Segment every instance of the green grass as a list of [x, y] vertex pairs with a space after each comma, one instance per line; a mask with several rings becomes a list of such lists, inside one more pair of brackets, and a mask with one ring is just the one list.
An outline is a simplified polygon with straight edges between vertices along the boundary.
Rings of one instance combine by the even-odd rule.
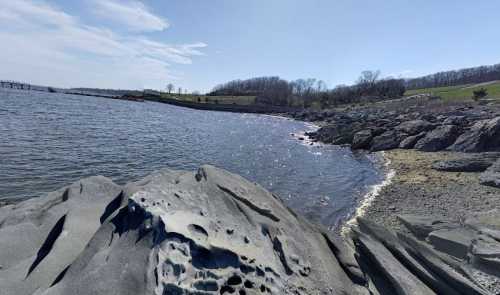
[[203, 95], [181, 94], [174, 94], [162, 93], [161, 96], [166, 98], [175, 99], [183, 101], [202, 103], [210, 103], [227, 104], [246, 105], [250, 105], [255, 104], [255, 96], [209, 96]]
[[439, 96], [445, 100], [471, 100], [474, 91], [481, 88], [485, 88], [488, 94], [486, 99], [500, 99], [500, 81], [492, 81], [494, 82], [476, 84], [462, 85], [458, 86], [442, 87], [430, 88], [411, 90], [406, 91], [405, 96], [408, 96], [420, 94], [430, 94], [434, 96]]

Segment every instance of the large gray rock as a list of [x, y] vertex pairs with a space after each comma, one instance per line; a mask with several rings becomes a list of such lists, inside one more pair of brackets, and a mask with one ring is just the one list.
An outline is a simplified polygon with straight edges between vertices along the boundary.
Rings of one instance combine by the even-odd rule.
[[420, 239], [424, 239], [432, 232], [437, 230], [446, 229], [451, 229], [459, 226], [450, 221], [444, 219], [431, 216], [415, 215], [407, 214], [397, 216], [398, 220], [402, 222], [414, 235]]
[[[354, 284], [352, 277], [363, 283], [363, 276], [352, 252], [338, 246], [338, 241], [330, 240], [329, 236], [293, 213], [277, 198], [259, 186], [249, 182], [238, 176], [210, 166], [204, 166], [195, 173], [164, 170], [153, 174], [138, 182], [121, 187], [102, 177], [83, 180], [64, 190], [14, 206], [0, 207], [0, 263], [0, 291], [1, 295], [48, 294], [256, 294], [264, 293], [287, 294], [367, 294], [365, 286]], [[343, 266], [339, 261], [349, 263]]]
[[478, 234], [472, 242], [469, 255], [469, 258], [473, 266], [489, 274], [500, 278], [500, 210], [495, 209], [485, 212], [479, 212], [472, 214], [465, 220], [465, 224], [470, 228], [476, 230]]
[[435, 249], [442, 252], [460, 259], [465, 259], [472, 242], [476, 234], [475, 231], [465, 228], [456, 228], [452, 229], [444, 229], [433, 231], [428, 236], [429, 243], [433, 245]]
[[425, 137], [426, 133], [427, 132], [422, 132], [416, 135], [410, 136], [406, 138], [400, 143], [399, 148], [404, 149], [412, 149], [418, 141], [424, 137]]
[[[473, 266], [480, 270], [496, 277], [500, 277], [500, 241], [492, 234], [493, 230], [483, 232], [475, 238], [472, 242], [470, 250], [470, 260]], [[500, 236], [500, 230], [495, 233], [498, 236]]]
[[435, 127], [433, 124], [423, 120], [412, 120], [410, 121], [406, 121], [402, 123], [396, 127], [396, 130], [403, 132], [409, 135], [415, 135], [425, 131], [429, 131]]
[[396, 234], [373, 223], [363, 218], [358, 218], [358, 228], [352, 231], [352, 235], [358, 250], [359, 261], [368, 263], [362, 265], [376, 286], [376, 294], [414, 294], [429, 294], [429, 289], [438, 294], [488, 294], [488, 292], [481, 288], [462, 265], [454, 259], [450, 259], [432, 248], [426, 242], [421, 242], [409, 236], [400, 233]]
[[500, 188], [500, 159], [494, 163], [485, 171], [480, 175], [480, 183], [484, 185]]
[[380, 135], [373, 138], [372, 141], [371, 147], [370, 151], [377, 151], [388, 150], [398, 148], [401, 141], [405, 139], [406, 135], [397, 131], [391, 130], [387, 131]]
[[415, 144], [414, 148], [421, 151], [432, 152], [442, 150], [454, 143], [456, 139], [459, 135], [459, 128], [454, 125], [442, 125], [427, 133], [425, 137], [421, 139]]
[[109, 206], [119, 205], [123, 196], [120, 187], [105, 177], [91, 177], [80, 181], [70, 186], [41, 198], [34, 198], [21, 203], [0, 208], [0, 263], [2, 267], [0, 271], [0, 286], [1, 294], [31, 294], [38, 290], [43, 290], [49, 287], [62, 272], [82, 253], [86, 245], [100, 228]]
[[494, 164], [500, 157], [500, 153], [492, 152], [487, 153], [469, 154], [462, 155], [455, 159], [449, 160], [438, 161], [432, 164], [432, 168], [436, 170], [442, 171], [455, 172], [480, 172], [484, 171]]
[[352, 143], [352, 148], [355, 149], [364, 149], [369, 148], [371, 141], [373, 137], [372, 131], [368, 129], [369, 130], [363, 130], [356, 133], [354, 135]]
[[469, 152], [498, 151], [500, 148], [500, 116], [490, 120], [484, 120], [476, 122], [471, 128], [460, 136], [456, 141], [449, 149], [454, 151]]
[[[352, 239], [345, 242], [335, 234], [310, 223], [293, 213], [278, 198], [261, 187], [233, 174], [211, 166], [204, 166], [195, 172], [161, 170], [139, 181], [120, 187], [104, 177], [88, 178], [49, 195], [0, 208], [0, 295], [129, 294], [303, 294], [486, 294], [457, 260], [425, 244], [411, 238], [403, 238], [362, 218], [358, 219], [359, 228], [352, 231]], [[482, 241], [475, 237], [470, 255], [479, 269], [491, 265], [491, 244], [483, 244], [486, 238], [496, 239], [495, 213], [487, 217], [473, 216], [467, 220], [470, 230], [481, 231]], [[431, 236], [444, 228], [439, 224], [430, 222]]]

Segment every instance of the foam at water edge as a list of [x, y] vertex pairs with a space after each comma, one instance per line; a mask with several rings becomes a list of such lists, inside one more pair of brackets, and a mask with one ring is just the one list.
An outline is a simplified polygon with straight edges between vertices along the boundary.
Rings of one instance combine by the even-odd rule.
[[385, 157], [385, 153], [382, 151], [380, 153], [384, 160], [384, 165], [387, 169], [387, 172], [383, 181], [380, 183], [372, 186], [368, 193], [364, 196], [360, 204], [357, 208], [353, 215], [342, 227], [341, 232], [343, 236], [348, 233], [351, 227], [357, 225], [356, 218], [364, 216], [367, 210], [371, 205], [374, 200], [380, 193], [384, 187], [391, 184], [396, 172], [394, 169], [389, 169], [391, 162], [388, 158]]

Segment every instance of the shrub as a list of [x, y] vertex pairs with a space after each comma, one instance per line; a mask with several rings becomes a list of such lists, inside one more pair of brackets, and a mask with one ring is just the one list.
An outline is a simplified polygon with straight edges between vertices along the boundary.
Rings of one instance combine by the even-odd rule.
[[474, 92], [473, 93], [472, 99], [476, 101], [480, 100], [482, 98], [486, 97], [488, 94], [486, 89], [485, 88], [481, 88], [477, 90], [472, 91]]

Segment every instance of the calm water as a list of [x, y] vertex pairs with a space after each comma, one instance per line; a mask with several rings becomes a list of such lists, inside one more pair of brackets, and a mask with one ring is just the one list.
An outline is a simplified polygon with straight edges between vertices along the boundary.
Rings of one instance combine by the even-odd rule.
[[0, 89], [0, 197], [38, 196], [71, 183], [83, 177], [100, 174], [111, 178], [119, 183], [138, 179], [155, 170], [165, 167], [193, 170], [202, 164], [209, 163], [239, 174], [262, 185], [282, 197], [291, 207], [313, 219], [328, 225], [334, 225], [351, 212], [362, 194], [372, 185], [382, 181], [383, 175], [365, 155], [351, 153], [348, 149], [331, 146], [308, 146], [295, 139], [291, 134], [305, 131], [312, 128], [304, 123], [269, 116], [192, 110], [153, 102], [141, 103], [90, 97]]

